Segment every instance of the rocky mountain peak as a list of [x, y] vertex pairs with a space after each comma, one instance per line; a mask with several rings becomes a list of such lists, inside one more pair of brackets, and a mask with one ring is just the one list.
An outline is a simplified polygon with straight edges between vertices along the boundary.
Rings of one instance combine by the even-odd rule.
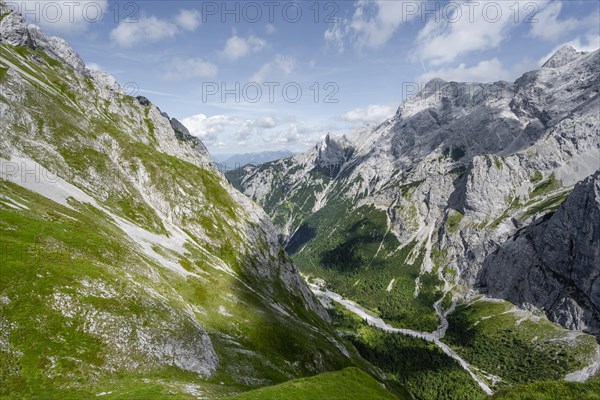
[[69, 66], [83, 75], [90, 76], [90, 73], [80, 56], [68, 45], [66, 41], [60, 38], [52, 36], [46, 36], [42, 29], [37, 26], [32, 24], [26, 25], [24, 16], [16, 10], [4, 4], [0, 3], [0, 13], [3, 17], [0, 21], [0, 42], [5, 42], [13, 46], [26, 46], [35, 49], [40, 49], [49, 56]]
[[328, 133], [324, 140], [316, 145], [317, 157], [315, 161], [316, 165], [322, 166], [341, 165], [345, 160], [346, 153], [345, 150], [346, 146], [345, 139], [341, 137], [337, 137]]
[[[124, 95], [122, 88], [112, 76], [102, 71], [89, 70], [77, 52], [72, 49], [64, 39], [58, 37], [47, 36], [40, 27], [32, 24], [26, 25], [24, 16], [16, 10], [0, 2], [0, 10], [3, 17], [0, 21], [0, 41], [16, 47], [23, 46], [42, 51], [50, 57], [73, 69], [83, 76], [90, 77], [97, 85], [99, 96], [106, 100], [112, 100], [115, 96]], [[163, 118], [167, 121], [153, 121], [158, 126], [170, 126], [174, 132], [174, 136], [180, 141], [189, 141], [195, 153], [205, 160], [210, 160], [207, 149], [199, 140], [191, 135], [185, 126], [175, 118], [171, 119], [166, 113], [162, 113], [150, 100], [142, 96], [137, 96], [137, 102], [144, 107], [154, 107], [158, 112], [155, 118]]]
[[433, 78], [424, 85], [423, 89], [420, 93], [420, 95], [428, 95], [433, 94], [440, 91], [442, 87], [446, 85], [448, 82], [440, 78]]
[[0, 2], [0, 15], [2, 15], [2, 19], [0, 21], [0, 42], [4, 42], [14, 46], [27, 46], [32, 47], [33, 44], [26, 26], [24, 17], [4, 4]]
[[428, 82], [420, 92], [402, 103], [395, 117], [393, 147], [396, 156], [420, 157], [430, 153], [436, 149], [455, 148], [467, 156], [463, 160], [468, 161], [475, 155], [494, 153], [504, 155], [513, 154], [539, 140], [545, 128], [552, 127], [568, 115], [569, 110], [575, 110], [577, 106], [593, 101], [597, 91], [600, 52], [582, 53], [566, 45], [554, 54], [542, 68], [528, 72], [512, 83], [502, 81], [491, 83], [444, 82], [438, 78]]
[[570, 45], [566, 45], [555, 52], [553, 56], [548, 59], [543, 65], [542, 68], [559, 68], [564, 66], [574, 61], [581, 55], [586, 54], [582, 52], [579, 52]]

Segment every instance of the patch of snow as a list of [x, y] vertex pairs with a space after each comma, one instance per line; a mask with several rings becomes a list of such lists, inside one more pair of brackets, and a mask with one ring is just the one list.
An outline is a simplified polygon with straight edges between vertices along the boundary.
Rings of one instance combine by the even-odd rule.
[[10, 161], [0, 157], [0, 178], [9, 181], [41, 195], [68, 208], [75, 209], [68, 203], [71, 198], [81, 203], [88, 203], [102, 211], [114, 220], [119, 228], [143, 248], [144, 253], [160, 265], [186, 276], [192, 274], [177, 263], [154, 251], [153, 246], [159, 245], [182, 255], [186, 253], [184, 247], [188, 237], [180, 229], [172, 229], [170, 237], [150, 232], [112, 213], [99, 204], [90, 196], [75, 186], [52, 173], [35, 161], [23, 157], [13, 156]]

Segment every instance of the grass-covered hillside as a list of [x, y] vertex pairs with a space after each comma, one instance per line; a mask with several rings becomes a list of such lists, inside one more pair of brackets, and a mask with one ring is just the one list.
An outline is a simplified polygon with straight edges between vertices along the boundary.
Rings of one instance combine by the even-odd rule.
[[443, 341], [450, 345], [467, 360], [480, 368], [493, 378], [490, 383], [495, 379], [497, 388], [536, 381], [561, 380], [569, 373], [583, 369], [594, 361], [596, 353], [596, 340], [592, 335], [569, 331], [539, 316], [517, 309], [509, 302], [484, 300], [480, 299], [457, 307], [455, 311], [448, 316], [449, 328]]
[[385, 211], [371, 206], [363, 206], [349, 212], [349, 205], [343, 202], [330, 204], [308, 217], [291, 240], [287, 247], [295, 261], [307, 275], [324, 279], [330, 288], [370, 309], [392, 324], [404, 327], [425, 331], [434, 331], [439, 323], [433, 307], [434, 303], [442, 297], [442, 283], [436, 273], [422, 273], [422, 263], [425, 250], [414, 242], [402, 246], [396, 237], [388, 228]]
[[2, 42], [0, 46], [0, 156], [2, 176], [0, 186], [0, 395], [5, 398], [93, 398], [102, 393], [108, 398], [219, 397], [326, 371], [364, 363], [325, 322], [324, 313], [279, 245], [263, 212], [234, 190], [212, 164], [201, 142], [174, 131], [167, 117], [155, 106], [126, 95], [111, 78], [98, 72], [81, 73], [40, 49], [14, 47]]
[[558, 381], [549, 381], [518, 385], [511, 388], [498, 391], [495, 395], [491, 396], [491, 400], [547, 400], [566, 399], [589, 400], [596, 400], [600, 399], [600, 375], [592, 378], [586, 383], [582, 383]]
[[233, 400], [311, 400], [315, 399], [324, 400], [392, 400], [396, 399], [409, 400], [409, 396], [399, 398], [393, 395], [384, 388], [382, 384], [378, 382], [364, 372], [356, 368], [349, 368], [341, 371], [325, 373], [314, 377], [295, 380], [274, 386], [253, 391], [229, 398]]

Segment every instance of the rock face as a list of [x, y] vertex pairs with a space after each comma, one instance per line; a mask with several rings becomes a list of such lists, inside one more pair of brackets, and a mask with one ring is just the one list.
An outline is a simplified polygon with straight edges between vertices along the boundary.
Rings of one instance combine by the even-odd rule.
[[185, 140], [193, 139], [194, 138], [190, 133], [188, 129], [179, 121], [175, 118], [171, 118], [170, 123], [173, 128], [178, 136]]
[[[497, 82], [489, 84], [446, 82], [438, 79], [427, 83], [421, 92], [404, 102], [393, 117], [379, 125], [360, 128], [339, 139], [327, 138], [308, 153], [264, 165], [259, 169], [248, 168], [235, 181], [246, 194], [262, 205], [279, 227], [282, 242], [299, 258], [324, 251], [315, 241], [314, 232], [318, 232], [319, 222], [310, 217], [315, 213], [347, 215], [368, 205], [386, 214], [387, 222], [380, 224], [398, 239], [401, 248], [417, 243], [411, 259], [419, 260], [422, 253], [421, 276], [435, 270], [444, 291], [452, 291], [454, 298], [468, 298], [477, 292], [478, 276], [483, 265], [489, 268], [494, 253], [531, 223], [556, 210], [573, 189], [574, 185], [600, 169], [600, 117], [600, 52], [582, 53], [567, 47], [560, 50], [541, 68], [527, 73], [514, 82]], [[556, 281], [553, 287], [563, 294], [554, 296], [563, 303], [561, 316], [548, 315], [565, 326], [593, 329], [591, 306], [570, 292], [567, 283]], [[562, 271], [568, 263], [574, 272], [564, 276], [595, 277], [585, 270], [600, 264], [597, 254], [587, 254], [595, 263], [583, 265], [579, 259], [561, 258], [555, 253], [543, 262]], [[520, 290], [529, 293], [544, 291], [535, 279], [529, 279]], [[590, 300], [595, 289], [589, 283], [578, 288]], [[417, 294], [423, 280], [417, 278], [413, 289]], [[341, 222], [327, 228], [335, 234]], [[545, 301], [530, 301], [548, 309]], [[334, 163], [336, 167], [323, 169], [321, 165]], [[569, 229], [578, 229], [573, 225], [565, 225]], [[581, 237], [582, 247], [588, 243]], [[389, 248], [390, 253], [400, 250]]]
[[516, 304], [523, 305], [531, 305], [545, 310], [551, 319], [570, 329], [587, 330], [600, 333], [600, 227], [600, 171], [594, 175], [577, 184], [573, 192], [556, 212], [533, 223], [519, 232], [485, 260], [479, 278], [483, 290], [491, 296], [505, 298]]
[[52, 36], [48, 37], [44, 33], [40, 28], [34, 25], [28, 25], [27, 31], [31, 41], [30, 47], [42, 50], [48, 55], [69, 66], [82, 75], [89, 75], [89, 72], [82, 59], [67, 43], [64, 39]]
[[136, 98], [141, 105], [144, 106], [149, 106], [152, 104], [150, 100], [147, 98], [143, 96], [137, 96]]
[[0, 3], [0, 15], [4, 16], [0, 22], [0, 42], [4, 42], [13, 46], [27, 46], [32, 47], [31, 39], [25, 23], [24, 17], [17, 13], [10, 11], [4, 7], [3, 3]]
[[[44, 388], [44, 397], [75, 390], [73, 397], [92, 397], [106, 388], [127, 391], [114, 377], [116, 371], [143, 383], [148, 376], [162, 388], [188, 396], [197, 387], [189, 383], [190, 372], [203, 381], [201, 393], [211, 399], [233, 392], [238, 385], [262, 385], [350, 365], [358, 357], [326, 323], [327, 315], [278, 244], [276, 231], [264, 212], [229, 184], [215, 166], [202, 142], [147, 100], [127, 96], [111, 75], [87, 69], [78, 55], [62, 39], [46, 37], [38, 27], [25, 27], [21, 16], [10, 11], [0, 24], [0, 216], [2, 272], [0, 283], [0, 354], [14, 373], [4, 376], [0, 394], [27, 386], [32, 378]], [[28, 363], [21, 369], [22, 360], [41, 356], [39, 363]], [[48, 254], [56, 257], [28, 258], [32, 254]], [[223, 376], [232, 387], [222, 384]]]
[[317, 155], [316, 163], [318, 166], [325, 167], [336, 165], [341, 165], [345, 162], [347, 157], [346, 150], [347, 142], [346, 144], [344, 138], [336, 138], [328, 134], [323, 142], [319, 143], [316, 147]]
[[68, 65], [81, 74], [88, 75], [89, 73], [83, 61], [80, 57], [63, 39], [56, 37], [47, 37], [40, 28], [34, 25], [26, 26], [24, 17], [16, 11], [0, 3], [0, 11], [3, 15], [0, 25], [0, 42], [4, 42], [12, 46], [26, 46], [34, 49], [38, 48], [51, 57]]
[[548, 60], [543, 64], [542, 68], [559, 68], [564, 66], [574, 61], [580, 54], [571, 46], [565, 46], [560, 49]]

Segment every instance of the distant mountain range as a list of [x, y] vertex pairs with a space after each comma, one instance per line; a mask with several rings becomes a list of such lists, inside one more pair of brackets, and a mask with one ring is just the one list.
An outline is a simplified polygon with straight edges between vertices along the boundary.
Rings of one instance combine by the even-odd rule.
[[216, 154], [211, 156], [221, 171], [227, 171], [240, 168], [250, 164], [255, 165], [260, 165], [269, 162], [291, 157], [296, 154], [286, 149], [278, 151], [268, 151], [251, 153], [237, 154]]

